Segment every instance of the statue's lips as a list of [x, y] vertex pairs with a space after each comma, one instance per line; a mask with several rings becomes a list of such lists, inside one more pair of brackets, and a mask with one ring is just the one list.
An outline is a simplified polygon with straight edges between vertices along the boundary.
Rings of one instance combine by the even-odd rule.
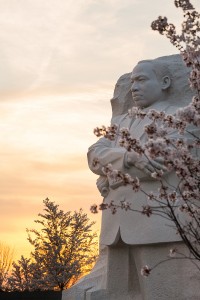
[[132, 93], [133, 100], [138, 101], [136, 100], [140, 100], [144, 97], [140, 94], [134, 94]]

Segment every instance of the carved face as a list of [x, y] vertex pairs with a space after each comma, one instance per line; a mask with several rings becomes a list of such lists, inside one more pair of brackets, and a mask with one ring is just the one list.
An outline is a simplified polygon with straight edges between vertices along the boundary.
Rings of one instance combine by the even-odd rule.
[[162, 86], [162, 78], [159, 80], [156, 75], [155, 72], [152, 67], [152, 64], [148, 62], [143, 62], [145, 63], [140, 63], [133, 69], [131, 77], [132, 85], [131, 87], [132, 95], [134, 101], [136, 106], [142, 108], [148, 107], [154, 103], [158, 101], [162, 101], [164, 96], [164, 92]]

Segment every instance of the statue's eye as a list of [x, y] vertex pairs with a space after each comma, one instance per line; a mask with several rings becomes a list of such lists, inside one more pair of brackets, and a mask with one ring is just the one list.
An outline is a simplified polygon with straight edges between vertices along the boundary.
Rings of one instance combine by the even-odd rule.
[[145, 78], [139, 78], [138, 81], [140, 82], [144, 82], [145, 80]]

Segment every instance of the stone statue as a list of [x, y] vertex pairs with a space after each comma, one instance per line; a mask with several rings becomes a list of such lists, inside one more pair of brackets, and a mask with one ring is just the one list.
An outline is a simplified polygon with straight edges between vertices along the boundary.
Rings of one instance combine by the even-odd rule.
[[[171, 248], [179, 248], [181, 253], [186, 253], [186, 248], [169, 221], [164, 221], [162, 217], [153, 215], [149, 218], [130, 211], [118, 210], [114, 216], [109, 209], [103, 211], [100, 241], [100, 245], [103, 253], [100, 257], [102, 268], [99, 274], [99, 282], [95, 284], [90, 276], [91, 284], [84, 288], [84, 294], [71, 294], [71, 298], [63, 296], [62, 300], [131, 300], [156, 300], [183, 299], [192, 300], [199, 299], [198, 290], [200, 277], [197, 270], [190, 261], [174, 260], [159, 265], [152, 273], [149, 278], [143, 278], [140, 274], [141, 267], [149, 263], [153, 265], [161, 261], [165, 260]], [[132, 104], [146, 111], [151, 108], [171, 114], [175, 112], [178, 107], [185, 106], [191, 99], [192, 95], [188, 83], [188, 71], [178, 54], [152, 60], [140, 61], [133, 70], [131, 76], [132, 86], [129, 81], [128, 88], [120, 99], [114, 97], [112, 101], [113, 113], [111, 122], [119, 124], [119, 128], [128, 127], [132, 135], [144, 143], [147, 137], [144, 131], [144, 126], [151, 123], [147, 116], [142, 120], [130, 118], [126, 111]], [[139, 178], [143, 189], [147, 192], [154, 191], [160, 186], [158, 182], [150, 176], [152, 166], [144, 156], [140, 158], [133, 152], [127, 152], [125, 148], [120, 147], [118, 138], [113, 141], [102, 138], [89, 148], [88, 155], [89, 168], [96, 174], [100, 176], [96, 183], [106, 203], [113, 201], [117, 204], [124, 200], [132, 203], [133, 209], [141, 211], [142, 205], [147, 205], [148, 200], [142, 192], [134, 193], [131, 186], [125, 186], [105, 177], [101, 167], [111, 163], [115, 169]], [[154, 160], [152, 163], [155, 168], [164, 170], [164, 178], [169, 184], [178, 185], [178, 179], [173, 172], [165, 172], [165, 168], [160, 160]], [[100, 163], [93, 165], [94, 159], [98, 159]], [[171, 135], [176, 138], [177, 134], [175, 130]], [[130, 84], [131, 86], [132, 99], [130, 100]], [[96, 270], [101, 265], [97, 262]]]

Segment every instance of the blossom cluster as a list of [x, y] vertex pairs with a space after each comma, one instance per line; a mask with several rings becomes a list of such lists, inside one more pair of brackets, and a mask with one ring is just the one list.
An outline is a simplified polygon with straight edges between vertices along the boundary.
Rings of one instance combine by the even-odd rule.
[[189, 0], [175, 0], [174, 2], [176, 7], [182, 7], [184, 11], [189, 10], [193, 10], [194, 8], [192, 4], [191, 4]]
[[134, 106], [133, 108], [132, 106], [132, 108], [128, 110], [128, 113], [130, 117], [135, 118], [144, 119], [145, 115], [146, 117], [146, 112], [143, 111], [139, 108]]
[[134, 178], [132, 177], [127, 173], [124, 174], [124, 173], [118, 170], [114, 169], [113, 168], [111, 164], [108, 164], [108, 165], [102, 168], [102, 170], [107, 177], [114, 183], [118, 183], [118, 182], [124, 185], [131, 185], [134, 192], [138, 192], [140, 188], [140, 182], [138, 178], [136, 177]]
[[[190, 51], [189, 56], [193, 55], [198, 49], [199, 51], [200, 41], [198, 34], [199, 30], [200, 31], [199, 27], [199, 23], [200, 15], [197, 11], [195, 11], [192, 5], [189, 0], [175, 0], [175, 6], [183, 9], [184, 15], [184, 20], [182, 24], [182, 30], [180, 34], [177, 34], [175, 26], [173, 24], [169, 23], [166, 17], [159, 16], [158, 19], [152, 22], [151, 27], [153, 30], [157, 30], [160, 34], [165, 35], [169, 39], [172, 44], [180, 50], [185, 58]], [[193, 64], [192, 56], [190, 60]]]
[[120, 136], [119, 142], [120, 146], [124, 147], [127, 151], [134, 151], [140, 155], [144, 153], [144, 149], [139, 140], [131, 136], [130, 131], [126, 128], [121, 128], [119, 132], [119, 136]]
[[103, 202], [98, 206], [95, 204], [94, 204], [90, 207], [90, 211], [93, 213], [98, 213], [99, 210], [103, 210], [110, 209], [112, 214], [116, 214], [118, 209], [125, 209], [123, 210], [127, 211], [129, 210], [134, 211], [131, 207], [131, 203], [127, 201], [124, 200], [120, 201], [120, 204], [115, 204], [113, 200], [108, 203]]
[[117, 132], [118, 126], [119, 125], [115, 124], [114, 125], [106, 127], [104, 125], [101, 127], [97, 127], [93, 130], [94, 134], [98, 137], [104, 136], [106, 138], [110, 140], [114, 140]]
[[[185, 123], [192, 124], [198, 127], [200, 126], [200, 99], [197, 95], [193, 97], [192, 101], [188, 106], [181, 108], [180, 107], [177, 111], [177, 118], [180, 120], [184, 120]], [[200, 78], [199, 81], [200, 83]]]
[[[180, 184], [175, 190], [165, 187], [163, 182], [160, 192], [151, 194], [148, 198], [162, 205], [166, 203], [161, 212], [171, 220], [173, 221], [178, 233], [190, 251], [189, 259], [193, 259], [200, 260], [200, 205], [199, 201], [200, 197], [200, 168], [199, 153], [200, 139], [199, 135], [200, 119], [200, 38], [199, 34], [200, 30], [200, 14], [196, 12], [189, 0], [175, 0], [175, 6], [183, 9], [184, 15], [184, 20], [182, 24], [182, 33], [177, 35], [175, 25], [169, 24], [166, 17], [160, 17], [152, 23], [152, 29], [155, 30], [169, 38], [171, 43], [179, 49], [185, 63], [191, 70], [189, 81], [195, 95], [189, 105], [183, 108], [179, 108], [174, 116], [166, 116], [160, 119], [161, 123], [168, 128], [178, 130], [181, 136], [177, 139], [170, 138], [170, 133], [163, 135], [163, 140], [160, 139], [158, 124], [153, 126], [146, 131], [151, 133], [150, 139], [146, 146], [148, 150], [150, 157], [155, 157], [155, 155], [161, 155], [165, 160], [165, 164], [168, 169], [174, 169], [180, 180]], [[177, 250], [172, 249], [170, 253], [170, 257], [174, 256], [177, 252]]]

